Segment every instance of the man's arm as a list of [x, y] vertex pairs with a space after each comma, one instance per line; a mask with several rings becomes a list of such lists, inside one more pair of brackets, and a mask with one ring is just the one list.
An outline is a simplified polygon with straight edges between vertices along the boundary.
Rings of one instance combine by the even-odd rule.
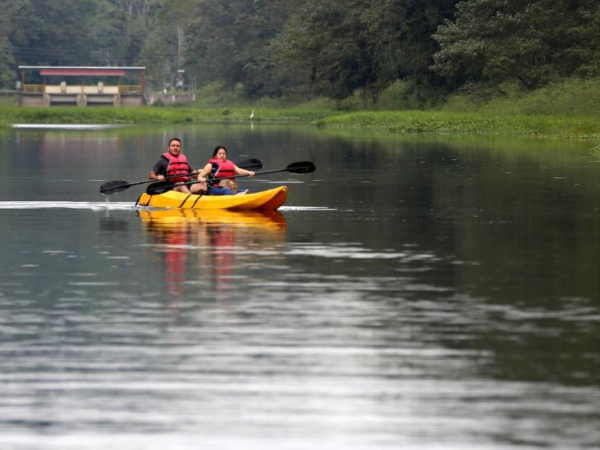
[[161, 156], [161, 158], [156, 162], [149, 175], [149, 179], [152, 180], [164, 181], [164, 176], [166, 175], [168, 167], [168, 160]]

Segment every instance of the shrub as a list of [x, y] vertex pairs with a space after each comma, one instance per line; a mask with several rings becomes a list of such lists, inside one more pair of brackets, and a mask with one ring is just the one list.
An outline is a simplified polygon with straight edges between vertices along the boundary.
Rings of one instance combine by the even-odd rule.
[[441, 109], [445, 111], [457, 112], [476, 111], [488, 114], [505, 115], [541, 115], [564, 116], [597, 116], [600, 110], [600, 79], [592, 78], [584, 79], [573, 78], [552, 83], [533, 91], [525, 91], [515, 84], [504, 84], [496, 87], [470, 86], [451, 96]]

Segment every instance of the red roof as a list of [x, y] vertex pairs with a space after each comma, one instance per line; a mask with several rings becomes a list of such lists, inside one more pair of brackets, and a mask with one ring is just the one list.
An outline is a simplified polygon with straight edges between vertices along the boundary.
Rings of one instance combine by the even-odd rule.
[[62, 68], [60, 69], [44, 69], [40, 70], [40, 74], [44, 76], [125, 76], [125, 70], [115, 69], [102, 69], [98, 68], [90, 69], [66, 69]]

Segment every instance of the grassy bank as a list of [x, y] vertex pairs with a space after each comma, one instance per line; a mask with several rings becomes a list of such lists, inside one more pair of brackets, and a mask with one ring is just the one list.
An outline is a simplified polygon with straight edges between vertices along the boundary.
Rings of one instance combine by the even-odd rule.
[[[406, 83], [398, 82], [393, 85], [380, 96], [377, 107], [390, 106], [387, 111], [362, 112], [357, 110], [348, 114], [340, 114], [316, 120], [316, 124], [323, 127], [340, 128], [381, 129], [392, 133], [415, 134], [449, 134], [535, 136], [558, 138], [600, 139], [600, 79], [586, 79], [572, 78], [553, 83], [533, 91], [527, 91], [514, 84], [475, 86], [454, 94], [440, 102], [427, 105], [412, 98], [410, 86]], [[415, 110], [429, 108], [427, 112]], [[389, 109], [403, 109], [394, 112]]]
[[337, 115], [320, 119], [314, 122], [316, 125], [324, 127], [374, 129], [386, 130], [393, 133], [410, 134], [494, 134], [524, 136], [538, 136], [564, 138], [593, 139], [600, 139], [600, 120], [595, 117], [570, 117], [531, 115], [494, 115], [482, 113], [449, 113], [437, 112], [405, 111], [403, 112], [359, 112]]
[[[18, 123], [45, 123], [112, 124], [139, 124], [174, 123], [231, 122], [237, 122], [250, 121], [251, 108], [155, 108], [151, 107], [139, 108], [90, 107], [86, 108], [68, 107], [34, 108], [28, 108], [9, 106], [0, 106], [0, 122], [6, 126]], [[254, 109], [254, 121], [283, 122], [311, 122], [336, 113], [332, 110], [300, 108], [286, 109], [265, 109]]]
[[[318, 127], [377, 130], [401, 134], [485, 134], [587, 139], [600, 139], [600, 120], [595, 116], [526, 115], [479, 112], [475, 113], [419, 111], [363, 111], [347, 113], [330, 109], [297, 108], [268, 108], [254, 109], [254, 122], [312, 123]], [[104, 107], [82, 108], [71, 107], [29, 108], [0, 106], [0, 125], [9, 126], [16, 123], [143, 124], [165, 123], [250, 122], [251, 108], [122, 108]]]

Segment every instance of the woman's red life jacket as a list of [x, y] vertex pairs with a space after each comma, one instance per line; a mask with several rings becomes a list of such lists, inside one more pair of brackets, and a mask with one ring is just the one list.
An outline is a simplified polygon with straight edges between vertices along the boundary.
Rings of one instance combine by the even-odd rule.
[[213, 177], [219, 178], [235, 176], [235, 170], [233, 162], [229, 160], [224, 161], [220, 161], [215, 158], [211, 158], [208, 162], [212, 164], [213, 168], [212, 173]]
[[176, 157], [171, 154], [167, 152], [162, 155], [164, 157], [170, 162], [167, 169], [167, 177], [177, 176], [173, 178], [169, 178], [169, 182], [185, 182], [190, 181], [190, 177], [186, 175], [191, 169], [187, 161], [186, 156], [181, 153]]

